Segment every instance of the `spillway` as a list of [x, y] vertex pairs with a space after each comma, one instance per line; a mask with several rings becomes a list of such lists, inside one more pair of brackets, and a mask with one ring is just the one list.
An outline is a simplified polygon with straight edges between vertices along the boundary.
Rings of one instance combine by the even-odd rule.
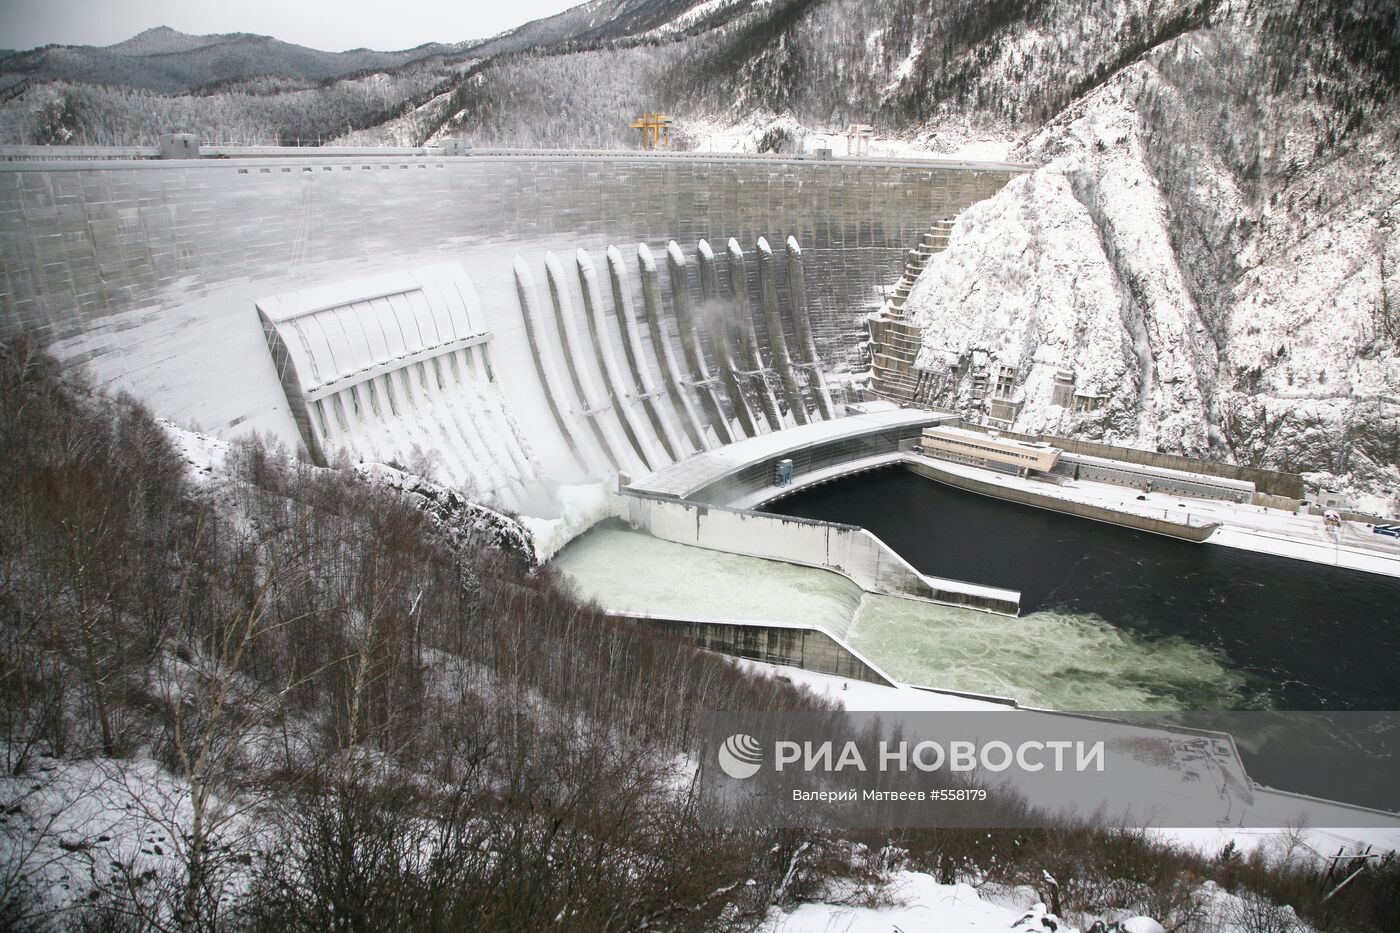
[[1078, 692], [1098, 697], [1107, 691], [1150, 692], [1187, 706], [1286, 709], [1394, 709], [1400, 698], [1392, 662], [1400, 648], [1400, 581], [1393, 577], [1180, 541], [1001, 501], [945, 486], [903, 469], [889, 469], [802, 491], [772, 506], [774, 513], [828, 521], [859, 521], [918, 567], [1018, 587], [1025, 612], [1012, 627], [964, 614], [866, 611], [850, 632], [851, 641], [874, 658], [887, 657], [891, 675], [935, 676], [942, 682], [968, 678], [992, 688], [981, 669], [1055, 699], [1057, 708], [1074, 708]]
[[1045, 610], [1026, 614], [1009, 625], [1003, 618], [946, 607], [867, 595], [845, 637], [852, 646], [880, 664], [891, 675], [906, 682], [942, 689], [1007, 696], [1027, 706], [1067, 710], [1231, 709], [1239, 706], [1247, 676], [1231, 668], [1219, 654], [1180, 637], [1142, 637], [1091, 614], [1066, 610]]

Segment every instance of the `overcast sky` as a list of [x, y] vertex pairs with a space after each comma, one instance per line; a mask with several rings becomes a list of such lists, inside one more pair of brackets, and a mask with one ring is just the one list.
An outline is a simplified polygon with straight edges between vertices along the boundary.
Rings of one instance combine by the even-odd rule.
[[161, 24], [191, 34], [246, 32], [268, 35], [293, 43], [331, 51], [365, 47], [384, 50], [408, 48], [430, 41], [452, 42], [487, 37], [509, 28], [562, 11], [582, 0], [306, 0], [0, 0], [0, 48], [23, 50], [50, 43], [93, 45], [110, 45]]

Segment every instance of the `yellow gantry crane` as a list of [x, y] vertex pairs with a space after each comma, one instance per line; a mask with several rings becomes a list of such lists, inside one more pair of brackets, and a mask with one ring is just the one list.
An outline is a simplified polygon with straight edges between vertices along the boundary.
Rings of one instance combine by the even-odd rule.
[[668, 148], [670, 144], [670, 130], [674, 121], [670, 116], [659, 113], [644, 113], [641, 117], [629, 124], [629, 128], [641, 130], [642, 149], [651, 150], [662, 148]]

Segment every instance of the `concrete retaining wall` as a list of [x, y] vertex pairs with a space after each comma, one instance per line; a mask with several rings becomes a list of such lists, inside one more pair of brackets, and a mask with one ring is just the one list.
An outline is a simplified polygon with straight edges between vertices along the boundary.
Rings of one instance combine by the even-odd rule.
[[1391, 520], [1369, 513], [1346, 509], [1329, 509], [1320, 505], [1314, 504], [1308, 507], [1308, 514], [1316, 516], [1323, 516], [1329, 511], [1336, 511], [1344, 521], [1368, 524], [1389, 524]]
[[885, 686], [895, 686], [894, 682], [871, 664], [823, 630], [813, 627], [757, 623], [667, 618], [610, 612], [608, 617], [621, 619], [693, 641], [698, 647], [763, 663], [777, 664]]
[[1103, 482], [1138, 489], [1145, 483], [1150, 483], [1155, 491], [1189, 497], [1222, 500], [1240, 503], [1249, 502], [1256, 491], [1251, 483], [1205, 474], [1184, 474], [1183, 471], [1137, 463], [1125, 463], [1082, 454], [1064, 453], [1054, 468], [1055, 474], [1099, 482]]
[[928, 600], [944, 604], [1011, 615], [1019, 613], [1019, 592], [925, 576], [867, 530], [854, 526], [822, 522], [705, 505], [682, 500], [625, 492], [622, 499], [631, 525], [654, 536], [682, 544], [830, 570], [847, 577], [867, 592]]
[[1219, 527], [1218, 523], [1188, 526], [1163, 520], [1128, 514], [1105, 508], [1037, 494], [971, 478], [949, 471], [940, 470], [932, 464], [920, 460], [906, 459], [903, 465], [916, 474], [941, 483], [991, 497], [1060, 513], [1168, 536], [1194, 542], [1203, 542]]
[[1296, 513], [1301, 506], [1301, 500], [1294, 498], [1272, 495], [1260, 492], [1256, 492], [1251, 500], [1252, 504]]

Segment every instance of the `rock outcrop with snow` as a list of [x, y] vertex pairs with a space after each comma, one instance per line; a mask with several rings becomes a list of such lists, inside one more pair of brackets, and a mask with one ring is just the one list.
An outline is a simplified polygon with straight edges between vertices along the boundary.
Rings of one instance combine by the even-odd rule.
[[939, 374], [937, 401], [968, 411], [978, 407], [975, 375], [987, 371], [992, 392], [1011, 404], [1016, 429], [1071, 434], [1305, 472], [1317, 483], [1383, 495], [1400, 483], [1400, 360], [1397, 356], [1400, 183], [1393, 152], [1400, 114], [1387, 96], [1343, 120], [1325, 97], [1364, 92], [1335, 90], [1324, 73], [1300, 66], [1281, 87], [1231, 94], [1232, 84], [1276, 75], [1278, 51], [1263, 48], [1249, 13], [1224, 10], [1219, 21], [1159, 45], [1024, 140], [1016, 155], [1043, 166], [960, 216], [948, 249], [930, 261], [905, 306], [925, 328], [920, 364]]

